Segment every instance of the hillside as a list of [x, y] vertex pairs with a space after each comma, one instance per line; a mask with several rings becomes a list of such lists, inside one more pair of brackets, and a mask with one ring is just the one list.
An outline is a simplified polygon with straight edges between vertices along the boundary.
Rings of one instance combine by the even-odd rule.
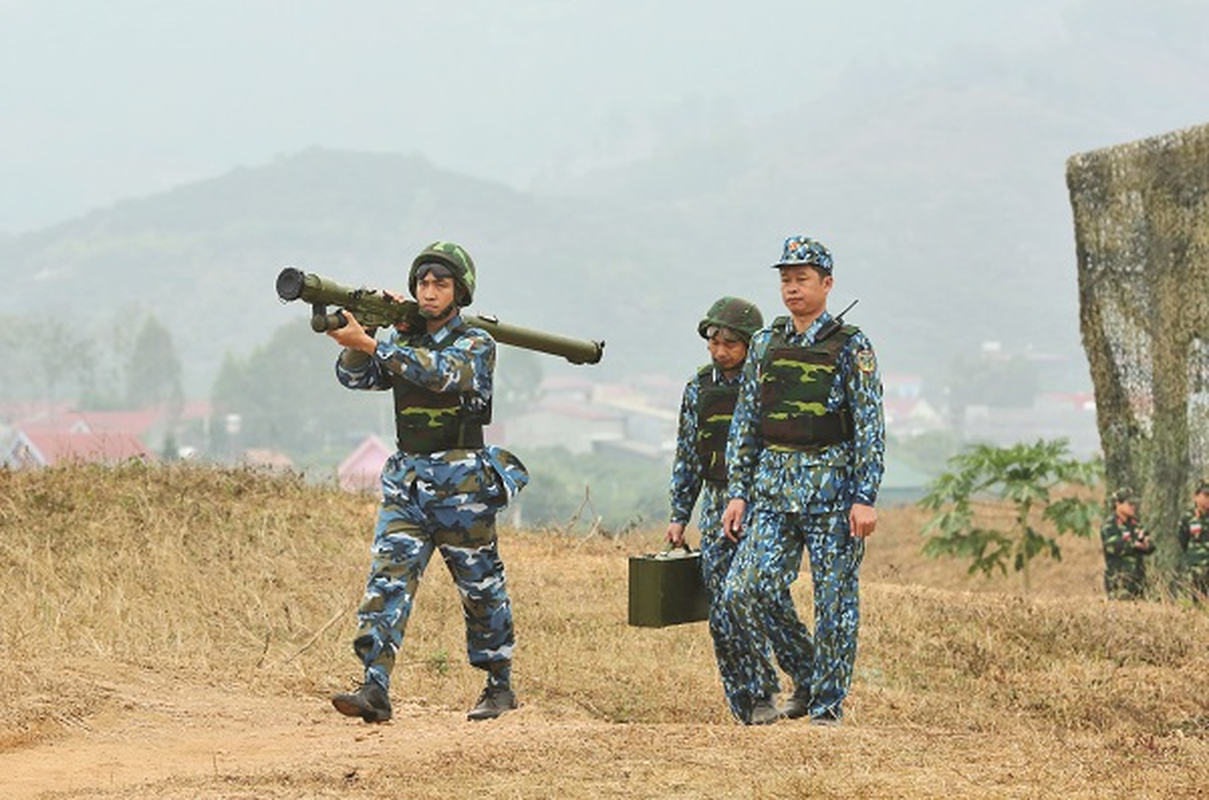
[[[615, 539], [507, 530], [501, 533], [518, 623], [516, 679], [523, 706], [499, 720], [474, 727], [463, 718], [481, 680], [465, 663], [457, 598], [438, 564], [427, 575], [397, 674], [394, 721], [373, 727], [335, 715], [326, 699], [356, 678], [348, 641], [362, 581], [374, 500], [245, 471], [132, 467], [0, 474], [0, 588], [6, 600], [1, 620], [0, 788], [4, 797], [193, 798], [379, 797], [404, 791], [411, 797], [683, 797], [1202, 797], [1209, 774], [1209, 652], [1209, 618], [1201, 611], [1164, 604], [1109, 604], [1100, 597], [1095, 543], [1069, 542], [1064, 563], [1035, 570], [1027, 593], [1017, 580], [971, 581], [960, 564], [921, 560], [918, 511], [886, 510], [864, 567], [861, 649], [846, 724], [821, 730], [789, 722], [755, 730], [734, 724], [725, 714], [704, 624], [654, 630], [626, 626], [626, 556], [657, 547], [656, 530]], [[807, 582], [794, 587], [802, 608], [809, 606]]]
[[[771, 316], [781, 310], [775, 277], [769, 270], [787, 233], [809, 232], [824, 240], [836, 254], [835, 306], [861, 300], [850, 319], [871, 334], [887, 372], [923, 374], [934, 393], [987, 340], [1049, 364], [1044, 389], [1087, 389], [1089, 382], [1079, 338], [1072, 221], [1063, 170], [1071, 154], [1165, 132], [1132, 126], [1099, 110], [1099, 100], [1069, 82], [1100, 66], [1091, 50], [1067, 53], [1066, 85], [1004, 53], [949, 53], [932, 67], [903, 71], [875, 63], [845, 75], [827, 97], [807, 104], [790, 101], [772, 118], [720, 113], [710, 106], [674, 119], [651, 154], [586, 173], [552, 173], [530, 189], [518, 189], [450, 171], [415, 155], [310, 148], [154, 195], [130, 199], [39, 231], [0, 239], [0, 315], [67, 320], [91, 333], [151, 311], [173, 330], [191, 395], [206, 395], [225, 353], [245, 355], [284, 325], [306, 331], [304, 310], [278, 303], [270, 285], [281, 267], [292, 264], [354, 285], [401, 286], [410, 256], [436, 237], [465, 243], [480, 265], [477, 310], [517, 324], [607, 342], [606, 358], [591, 374], [612, 379], [651, 373], [679, 376], [702, 357], [692, 326], [713, 300], [724, 294], [745, 295]], [[1154, 98], [1122, 98], [1138, 113], [1195, 93], [1174, 54], [1156, 61], [1144, 42], [1114, 52], [1115, 70], [1150, 68], [1167, 76]], [[555, 359], [544, 360], [550, 370], [573, 370]]]
[[[1069, 217], [1062, 179], [1062, 152], [1051, 153], [1046, 165], [995, 166], [973, 141], [946, 172], [970, 177], [941, 183], [913, 167], [954, 143], [928, 130], [931, 111], [854, 137], [836, 138], [824, 128], [802, 142], [766, 140], [766, 130], [736, 131], [733, 138], [680, 149], [634, 168], [642, 178], [610, 196], [524, 192], [439, 169], [417, 157], [313, 149], [145, 198], [128, 200], [42, 231], [0, 240], [0, 315], [72, 321], [55, 334], [101, 332], [153, 312], [172, 332], [190, 394], [207, 394], [225, 353], [244, 355], [285, 325], [307, 332], [305, 309], [279, 303], [271, 286], [281, 268], [291, 264], [347, 284], [403, 288], [410, 257], [433, 238], [451, 238], [467, 246], [480, 268], [476, 311], [529, 327], [608, 343], [605, 360], [591, 373], [612, 378], [652, 373], [678, 375], [702, 357], [693, 326], [716, 297], [730, 293], [756, 301], [770, 319], [781, 310], [773, 264], [785, 235], [803, 230], [823, 238], [837, 256], [835, 299], [840, 307], [861, 300], [851, 319], [869, 331], [888, 366], [942, 380], [954, 357], [975, 353], [981, 340], [1001, 340], [1015, 353], [1030, 348], [1081, 366]], [[956, 110], [965, 99], [941, 94], [910, 105], [981, 117], [983, 109]], [[1019, 273], [1046, 273], [1049, 289], [1039, 296], [1021, 284]], [[992, 136], [999, 121], [991, 114], [983, 131], [965, 135]], [[914, 138], [889, 129], [903, 123], [918, 131]], [[1015, 323], [1025, 313], [1034, 318], [1025, 332]], [[550, 369], [571, 369], [556, 359], [545, 359]]]
[[[633, 261], [642, 261], [641, 250], [607, 235], [610, 215], [593, 216], [594, 202], [568, 208], [522, 195], [506, 187], [439, 170], [420, 158], [311, 149], [256, 168], [243, 169], [155, 196], [130, 200], [39, 232], [0, 241], [0, 278], [6, 285], [0, 315], [71, 320], [71, 327], [54, 327], [57, 337], [106, 330], [153, 312], [172, 334], [191, 394], [206, 396], [225, 353], [245, 355], [284, 326], [297, 328], [300, 336], [309, 335], [309, 308], [280, 303], [273, 288], [278, 272], [287, 264], [324, 275], [349, 286], [391, 287], [406, 292], [406, 271], [415, 252], [437, 237], [463, 242], [477, 260], [480, 278], [476, 311], [494, 313], [505, 321], [585, 339], [605, 339], [618, 322], [635, 322], [633, 304], [601, 304]], [[577, 240], [596, 243], [588, 252], [574, 244]], [[589, 308], [584, 297], [598, 298]]]

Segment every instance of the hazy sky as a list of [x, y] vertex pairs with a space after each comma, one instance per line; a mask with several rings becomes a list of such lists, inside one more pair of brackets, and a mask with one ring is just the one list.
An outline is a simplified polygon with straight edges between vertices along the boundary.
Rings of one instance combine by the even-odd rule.
[[659, 119], [775, 119], [778, 110], [827, 93], [844, 71], [874, 64], [916, 69], [958, 49], [1022, 53], [1062, 33], [1063, 13], [1083, 0], [924, 0], [920, 2], [788, 0], [513, 0], [503, 1], [269, 0], [0, 0], [0, 233], [20, 233], [70, 218], [125, 198], [151, 194], [314, 146], [422, 155], [439, 166], [525, 188], [541, 178], [643, 155], [658, 138]]

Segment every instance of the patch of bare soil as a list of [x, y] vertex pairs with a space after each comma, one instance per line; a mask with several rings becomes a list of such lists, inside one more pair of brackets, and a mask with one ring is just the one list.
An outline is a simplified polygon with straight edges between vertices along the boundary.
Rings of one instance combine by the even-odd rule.
[[490, 797], [546, 798], [609, 797], [921, 797], [1146, 797], [1146, 787], [1189, 754], [1176, 745], [1154, 741], [1139, 743], [1138, 759], [1105, 759], [1098, 742], [1064, 736], [1061, 742], [1024, 724], [993, 734], [915, 726], [903, 721], [862, 721], [857, 711], [841, 728], [819, 728], [795, 720], [755, 729], [727, 723], [615, 724], [592, 718], [584, 711], [527, 704], [496, 721], [468, 723], [463, 707], [396, 698], [394, 721], [373, 726], [338, 715], [323, 696], [287, 696], [174, 680], [172, 676], [114, 668], [93, 680], [106, 697], [99, 714], [75, 721], [63, 735], [0, 751], [0, 796], [12, 800], [36, 798], [287, 798], [376, 797], [405, 792], [409, 798]]

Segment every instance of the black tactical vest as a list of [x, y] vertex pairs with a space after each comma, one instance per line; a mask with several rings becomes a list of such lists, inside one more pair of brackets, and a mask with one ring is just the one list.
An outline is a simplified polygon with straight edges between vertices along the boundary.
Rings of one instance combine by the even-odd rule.
[[[460, 448], [477, 449], [484, 446], [483, 427], [491, 421], [491, 403], [472, 393], [440, 392], [430, 390], [396, 376], [392, 384], [396, 414], [397, 447], [400, 451], [414, 453], [429, 453]], [[463, 323], [451, 331], [454, 335], [462, 333], [467, 327]]]
[[795, 449], [809, 449], [851, 440], [854, 431], [850, 407], [828, 412], [826, 405], [835, 374], [839, 355], [858, 328], [846, 325], [824, 340], [811, 345], [788, 345], [785, 330], [789, 317], [780, 317], [773, 322], [768, 348], [761, 363], [760, 386], [761, 408], [760, 431], [766, 445]]
[[699, 384], [696, 451], [703, 469], [703, 478], [709, 483], [724, 484], [727, 480], [725, 450], [731, 422], [738, 397], [739, 384], [718, 384], [714, 379], [714, 367], [707, 365], [698, 372]]

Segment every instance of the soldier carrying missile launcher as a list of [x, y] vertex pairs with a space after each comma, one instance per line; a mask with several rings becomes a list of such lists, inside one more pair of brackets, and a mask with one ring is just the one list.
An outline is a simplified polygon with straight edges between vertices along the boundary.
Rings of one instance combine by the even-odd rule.
[[[358, 613], [359, 625], [352, 647], [364, 666], [364, 680], [355, 691], [335, 695], [331, 702], [340, 713], [372, 723], [391, 719], [390, 679], [421, 577], [435, 549], [439, 550], [463, 600], [469, 663], [487, 672], [486, 686], [467, 718], [481, 720], [497, 717], [518, 705], [509, 677], [515, 639], [512, 614], [495, 527], [495, 517], [530, 478], [522, 462], [504, 449], [483, 444], [483, 428], [491, 418], [496, 341], [459, 312], [472, 301], [476, 276], [474, 264], [464, 248], [449, 242], [433, 242], [413, 260], [407, 283], [416, 307], [395, 324], [393, 335], [380, 340], [358, 320], [351, 301], [340, 311], [340, 327], [318, 326], [344, 348], [335, 364], [339, 382], [350, 389], [393, 391], [398, 448], [381, 471], [383, 496], [374, 533], [370, 573]], [[378, 293], [379, 301], [403, 307], [405, 300], [392, 292]]]

